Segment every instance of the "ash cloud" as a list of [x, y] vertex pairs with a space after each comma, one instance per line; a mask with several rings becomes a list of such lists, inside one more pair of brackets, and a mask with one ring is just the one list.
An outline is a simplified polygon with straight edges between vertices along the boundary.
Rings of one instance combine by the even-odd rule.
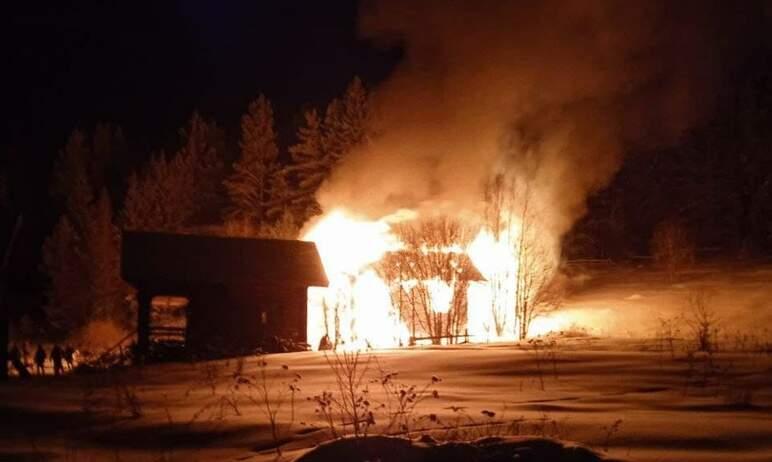
[[438, 1], [384, 0], [365, 4], [360, 15], [360, 32], [365, 39], [404, 47], [404, 60], [385, 83], [374, 89], [374, 113], [370, 141], [340, 164], [318, 195], [325, 210], [338, 206], [375, 218], [403, 208], [426, 210], [479, 211], [484, 183], [494, 174], [505, 173], [528, 183], [541, 210], [540, 220], [558, 240], [584, 212], [587, 196], [607, 184], [619, 167], [624, 151], [670, 143], [711, 110], [708, 95], [719, 80], [720, 57], [727, 48], [727, 16], [718, 11], [719, 6], [703, 2], [617, 1]]

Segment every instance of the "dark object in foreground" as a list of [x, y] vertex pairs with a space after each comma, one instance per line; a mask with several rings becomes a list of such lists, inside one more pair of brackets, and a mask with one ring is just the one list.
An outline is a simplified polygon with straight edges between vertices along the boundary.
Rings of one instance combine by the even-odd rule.
[[584, 447], [567, 445], [553, 439], [532, 437], [486, 438], [471, 442], [453, 442], [439, 444], [431, 440], [418, 442], [402, 438], [376, 436], [365, 438], [347, 438], [323, 444], [296, 459], [296, 462], [319, 462], [336, 460], [355, 461], [378, 460], [382, 462], [510, 462], [514, 460], [521, 462], [613, 462], [617, 459], [606, 458]]

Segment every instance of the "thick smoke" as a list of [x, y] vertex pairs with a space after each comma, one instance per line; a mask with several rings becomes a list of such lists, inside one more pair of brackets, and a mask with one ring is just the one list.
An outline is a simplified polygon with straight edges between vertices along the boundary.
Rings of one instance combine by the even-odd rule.
[[375, 218], [403, 209], [479, 212], [484, 184], [494, 175], [504, 173], [528, 184], [545, 229], [557, 240], [584, 213], [587, 195], [608, 183], [618, 168], [624, 151], [670, 142], [708, 111], [706, 93], [714, 84], [722, 33], [716, 26], [718, 16], [705, 2], [609, 1], [406, 1], [384, 0], [365, 5], [359, 22], [362, 36], [387, 45], [398, 44], [404, 48], [404, 61], [384, 84], [374, 89], [374, 115], [370, 141], [340, 164], [318, 196], [326, 211], [338, 206]]

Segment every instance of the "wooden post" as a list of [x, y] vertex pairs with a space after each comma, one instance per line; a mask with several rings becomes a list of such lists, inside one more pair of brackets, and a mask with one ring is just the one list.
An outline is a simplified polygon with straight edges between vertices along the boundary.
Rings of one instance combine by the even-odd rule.
[[138, 308], [137, 329], [137, 359], [141, 364], [145, 359], [149, 351], [150, 333], [150, 312], [151, 308], [152, 294], [145, 289], [140, 289], [137, 293]]

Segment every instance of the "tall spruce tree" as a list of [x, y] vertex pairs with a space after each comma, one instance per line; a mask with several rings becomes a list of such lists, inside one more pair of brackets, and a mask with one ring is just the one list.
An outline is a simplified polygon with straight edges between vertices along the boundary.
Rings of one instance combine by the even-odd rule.
[[288, 173], [295, 176], [297, 183], [297, 194], [293, 201], [293, 205], [302, 211], [303, 219], [321, 213], [321, 209], [315, 198], [316, 191], [325, 179], [328, 171], [327, 167], [329, 160], [325, 155], [321, 120], [316, 110], [309, 110], [304, 115], [304, 125], [298, 128], [297, 138], [299, 142], [290, 148], [290, 152], [292, 159], [292, 166], [287, 169]]
[[86, 136], [83, 132], [75, 129], [69, 138], [65, 147], [60, 153], [54, 168], [51, 190], [52, 195], [63, 205], [64, 212], [68, 217], [76, 232], [82, 234], [88, 222], [88, 214], [90, 205], [93, 200], [93, 192], [89, 180], [87, 168], [91, 157]]
[[333, 163], [337, 162], [354, 148], [364, 142], [366, 138], [367, 123], [369, 115], [368, 98], [366, 91], [360, 79], [356, 76], [347, 88], [343, 98], [335, 100], [329, 105], [325, 114], [324, 127], [324, 147]]
[[[121, 280], [119, 272], [119, 241], [113, 222], [113, 215], [107, 190], [103, 186], [99, 199], [95, 201], [92, 180], [104, 182], [104, 173], [109, 161], [97, 162], [98, 167], [91, 164], [94, 153], [88, 146], [87, 137], [77, 129], [70, 137], [66, 146], [61, 152], [53, 174], [51, 192], [63, 206], [62, 214], [52, 233], [44, 242], [42, 268], [49, 278], [50, 284], [47, 294], [46, 312], [50, 323], [61, 334], [81, 327], [91, 320], [99, 318], [126, 321], [126, 313], [122, 304], [127, 288]], [[93, 146], [99, 146], [101, 158], [109, 159], [109, 147], [99, 140], [101, 135], [94, 134]]]
[[49, 323], [59, 332], [69, 332], [85, 324], [89, 318], [89, 309], [91, 305], [89, 298], [89, 282], [87, 276], [86, 260], [82, 252], [82, 243], [75, 228], [66, 214], [62, 214], [52, 233], [46, 240], [43, 246], [43, 269], [50, 279], [46, 294], [47, 301], [45, 309]]
[[242, 222], [251, 227], [256, 227], [272, 217], [268, 216], [282, 198], [275, 195], [287, 193], [275, 187], [276, 176], [280, 176], [280, 165], [278, 161], [278, 150], [274, 125], [273, 111], [270, 102], [261, 94], [249, 107], [248, 111], [241, 119], [241, 156], [234, 165], [232, 173], [224, 182], [229, 199], [229, 205], [227, 213], [228, 219]]
[[87, 263], [90, 297], [90, 313], [92, 317], [100, 319], [111, 319], [125, 325], [128, 319], [124, 301], [128, 289], [120, 276], [120, 246], [119, 235], [113, 221], [113, 214], [108, 191], [103, 188], [97, 200], [91, 208], [89, 225], [84, 234], [83, 245], [83, 253]]
[[122, 130], [120, 126], [107, 123], [98, 123], [94, 130], [91, 146], [91, 157], [88, 168], [89, 180], [94, 191], [100, 191], [105, 186], [108, 190], [113, 203], [119, 203], [124, 195], [125, 175], [129, 168], [129, 150]]
[[368, 128], [369, 111], [368, 96], [361, 79], [355, 77], [346, 90], [342, 98], [334, 100], [327, 105], [323, 121], [314, 109], [304, 114], [304, 125], [299, 127], [297, 135], [298, 142], [290, 148], [293, 163], [286, 171], [295, 177], [299, 190], [294, 196], [293, 204], [304, 211], [305, 218], [322, 212], [315, 196], [322, 183], [328, 178], [332, 170], [351, 150], [365, 142]]
[[122, 228], [136, 230], [179, 231], [190, 226], [201, 213], [215, 208], [219, 195], [219, 188], [222, 180], [223, 166], [221, 158], [223, 151], [222, 133], [214, 123], [208, 123], [195, 113], [186, 128], [181, 131], [183, 145], [173, 157], [168, 158], [162, 153], [155, 156], [139, 171], [130, 176], [120, 221]]

